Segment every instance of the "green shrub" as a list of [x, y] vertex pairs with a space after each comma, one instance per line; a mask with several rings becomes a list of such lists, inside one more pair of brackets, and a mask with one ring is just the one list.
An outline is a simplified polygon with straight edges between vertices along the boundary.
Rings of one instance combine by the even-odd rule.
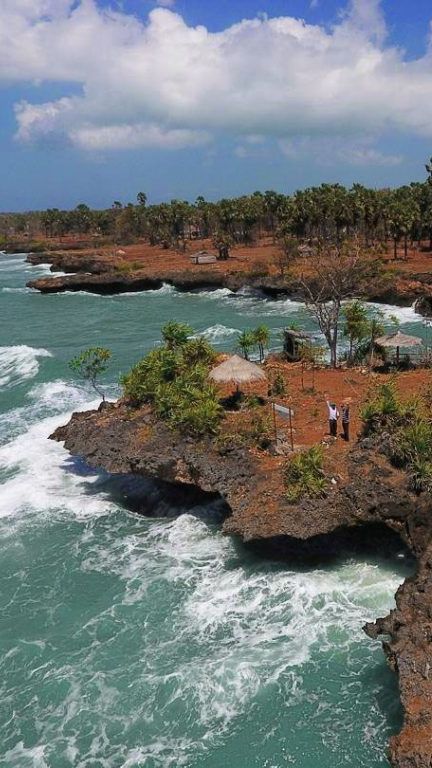
[[319, 498], [325, 496], [326, 490], [327, 482], [323, 472], [323, 461], [324, 455], [322, 446], [313, 446], [313, 447], [296, 455], [289, 461], [284, 470], [284, 481], [286, 489], [286, 497], [290, 503], [295, 503], [304, 498]]
[[193, 329], [187, 324], [174, 321], [169, 321], [162, 329], [162, 336], [167, 348], [172, 349], [185, 344], [193, 333]]
[[33, 241], [29, 243], [29, 251], [32, 253], [42, 253], [46, 251], [47, 247], [46, 243]]
[[271, 444], [273, 436], [273, 425], [271, 417], [267, 414], [263, 414], [258, 412], [251, 416], [248, 432], [248, 436], [253, 443], [263, 450], [266, 450]]
[[360, 415], [364, 424], [363, 431], [366, 435], [376, 431], [386, 423], [390, 417], [396, 417], [402, 415], [403, 408], [398, 400], [395, 383], [393, 381], [379, 385], [376, 391], [371, 393], [367, 401], [361, 410]]
[[196, 436], [216, 433], [223, 413], [215, 387], [208, 379], [209, 368], [215, 357], [215, 352], [205, 339], [188, 337], [190, 328], [181, 324], [171, 323], [162, 330], [166, 341], [165, 345], [151, 351], [122, 378], [122, 382], [125, 397], [136, 407], [149, 402], [158, 416], [167, 421], [173, 426]]
[[409, 476], [411, 489], [418, 493], [425, 491], [432, 493], [432, 462], [418, 457], [409, 467]]
[[385, 451], [394, 465], [407, 470], [411, 489], [416, 492], [427, 491], [432, 492], [432, 422], [427, 414], [430, 409], [429, 392], [423, 393], [423, 398], [415, 397], [403, 403], [398, 399], [394, 383], [380, 385], [376, 394], [369, 399], [362, 412], [365, 434], [386, 431], [385, 446]]
[[418, 417], [413, 424], [402, 428], [396, 433], [396, 440], [402, 461], [405, 463], [415, 460], [416, 458], [427, 459], [432, 458], [432, 424]]
[[284, 378], [281, 373], [277, 373], [271, 384], [271, 393], [273, 396], [280, 397], [286, 395], [286, 386]]

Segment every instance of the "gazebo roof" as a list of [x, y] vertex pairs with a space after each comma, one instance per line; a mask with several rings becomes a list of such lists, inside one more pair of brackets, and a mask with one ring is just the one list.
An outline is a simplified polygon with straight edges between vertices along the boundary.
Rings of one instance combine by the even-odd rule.
[[263, 370], [256, 364], [246, 360], [237, 355], [233, 355], [212, 370], [208, 377], [217, 383], [228, 383], [232, 382], [236, 384], [247, 384], [259, 381], [267, 381], [267, 377]]
[[397, 332], [377, 338], [375, 343], [380, 347], [389, 348], [409, 348], [417, 346], [421, 346], [423, 342], [421, 338], [404, 334], [399, 331]]
[[310, 339], [312, 335], [310, 332], [306, 332], [306, 331], [287, 328], [283, 329], [283, 333], [287, 336], [297, 339], [301, 339], [305, 340]]

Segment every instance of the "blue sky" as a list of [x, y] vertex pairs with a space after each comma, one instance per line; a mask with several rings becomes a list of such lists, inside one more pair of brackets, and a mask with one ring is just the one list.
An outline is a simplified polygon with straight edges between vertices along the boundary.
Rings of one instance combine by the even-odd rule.
[[[395, 185], [424, 177], [424, 163], [432, 151], [432, 56], [427, 46], [432, 12], [429, 0], [350, 0], [162, 0], [159, 9], [149, 0], [125, 0], [116, 3], [103, 0], [2, 0], [0, 11], [0, 40], [9, 57], [0, 69], [0, 209], [9, 210], [73, 206], [82, 201], [98, 207], [109, 206], [115, 198], [127, 203], [142, 189], [153, 202], [176, 197], [194, 199], [201, 193], [210, 199], [273, 188], [285, 192], [324, 181], [359, 182], [376, 186]], [[194, 30], [200, 24], [208, 33]], [[244, 20], [261, 19], [254, 25]]]

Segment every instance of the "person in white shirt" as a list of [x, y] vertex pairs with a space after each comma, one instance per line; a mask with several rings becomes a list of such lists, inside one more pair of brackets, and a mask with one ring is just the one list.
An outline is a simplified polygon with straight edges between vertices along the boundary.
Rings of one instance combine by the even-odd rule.
[[337, 437], [338, 420], [340, 415], [337, 407], [335, 403], [328, 399], [326, 400], [328, 411], [329, 427], [330, 435], [333, 437]]

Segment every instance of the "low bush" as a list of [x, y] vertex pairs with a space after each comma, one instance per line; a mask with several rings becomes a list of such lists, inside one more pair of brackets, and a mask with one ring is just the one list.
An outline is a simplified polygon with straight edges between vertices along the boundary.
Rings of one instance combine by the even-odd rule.
[[383, 427], [390, 419], [402, 416], [404, 411], [403, 407], [399, 401], [397, 395], [395, 383], [392, 381], [387, 383], [379, 385], [376, 390], [371, 392], [365, 404], [361, 410], [360, 415], [363, 421], [363, 432], [366, 436], [371, 433], [378, 431], [378, 429]]
[[216, 433], [223, 413], [215, 388], [208, 380], [209, 367], [216, 357], [214, 351], [207, 341], [201, 338], [189, 338], [185, 332], [185, 325], [170, 323], [163, 330], [165, 345], [151, 351], [126, 374], [121, 380], [125, 396], [136, 407], [149, 402], [157, 415], [175, 427], [197, 436]]
[[280, 397], [286, 395], [286, 387], [285, 380], [282, 374], [278, 372], [272, 381], [270, 391], [272, 396]]
[[324, 496], [326, 492], [327, 482], [323, 470], [323, 463], [324, 455], [322, 446], [313, 446], [313, 447], [296, 455], [289, 461], [284, 470], [284, 481], [286, 489], [286, 497], [290, 503], [295, 503], [299, 501], [303, 498], [319, 498]]
[[386, 436], [384, 440], [385, 451], [395, 467], [407, 469], [410, 487], [416, 492], [432, 491], [432, 423], [430, 415], [429, 389], [423, 393], [424, 397], [412, 398], [405, 402], [401, 402], [397, 394], [394, 382], [380, 386], [376, 392], [370, 397], [361, 414], [364, 421], [364, 434], [369, 435], [375, 433]]

